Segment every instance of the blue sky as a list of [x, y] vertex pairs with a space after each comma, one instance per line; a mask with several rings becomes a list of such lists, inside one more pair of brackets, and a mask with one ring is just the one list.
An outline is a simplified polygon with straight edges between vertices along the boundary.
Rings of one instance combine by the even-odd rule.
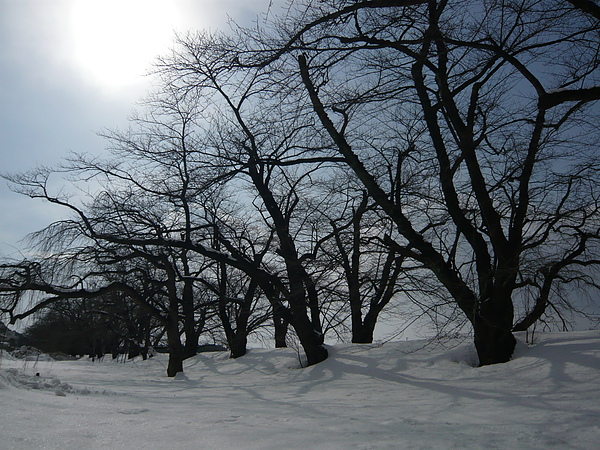
[[[102, 129], [126, 126], [128, 116], [149, 88], [151, 80], [145, 75], [155, 57], [169, 48], [174, 32], [195, 29], [227, 30], [229, 17], [239, 23], [249, 24], [273, 2], [266, 0], [0, 0], [0, 173], [20, 172], [41, 165], [54, 165], [70, 151], [101, 153], [106, 142], [95, 134]], [[28, 233], [38, 230], [64, 214], [50, 205], [12, 193], [5, 182], [0, 180], [0, 254], [17, 257], [23, 246], [18, 241]]]

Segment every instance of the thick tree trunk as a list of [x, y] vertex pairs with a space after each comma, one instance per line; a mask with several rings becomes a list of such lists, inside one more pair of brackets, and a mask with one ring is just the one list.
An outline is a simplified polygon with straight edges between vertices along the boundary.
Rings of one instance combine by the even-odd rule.
[[480, 325], [475, 332], [475, 344], [479, 359], [479, 366], [508, 362], [511, 358], [516, 344], [516, 340], [510, 330], [501, 329], [494, 326]]
[[314, 339], [318, 336], [314, 335], [308, 336], [304, 336], [300, 338], [301, 344], [304, 350], [305, 354], [307, 358], [307, 366], [311, 366], [319, 363], [327, 359], [328, 355], [327, 349], [320, 343], [319, 339]]
[[245, 355], [247, 351], [247, 326], [250, 313], [250, 307], [257, 285], [255, 282], [251, 282], [244, 300], [238, 311], [233, 308], [233, 313], [238, 315], [235, 317], [236, 329], [231, 324], [231, 320], [228, 309], [229, 301], [227, 297], [227, 268], [225, 264], [221, 262], [220, 267], [219, 292], [219, 305], [218, 312], [225, 334], [230, 353], [230, 358], [237, 358]]
[[303, 276], [303, 280], [306, 290], [311, 322], [314, 329], [318, 335], [322, 336], [321, 345], [324, 340], [324, 335], [321, 320], [321, 310], [318, 301], [318, 296], [317, 289], [311, 277], [300, 264], [298, 265], [302, 268]]
[[349, 290], [348, 294], [351, 312], [352, 338], [352, 343], [368, 343], [372, 342], [372, 336], [369, 342], [368, 332], [363, 324], [362, 311], [362, 301], [358, 278], [358, 271], [356, 267], [351, 271], [349, 266], [346, 274]]
[[368, 328], [361, 324], [359, 327], [353, 325], [352, 334], [352, 343], [361, 344], [368, 344], [373, 342], [373, 330]]
[[178, 354], [174, 352], [170, 349], [168, 365], [167, 370], [167, 377], [175, 377], [179, 373], [183, 373], [183, 360], [182, 353]]
[[238, 313], [244, 315], [244, 317], [238, 317], [236, 321], [236, 327], [235, 329], [231, 326], [229, 317], [226, 310], [224, 302], [220, 302], [219, 309], [219, 315], [224, 329], [231, 358], [237, 358], [245, 355], [247, 351], [247, 338], [248, 334], [247, 325], [247, 317], [243, 310]]
[[393, 294], [393, 290], [390, 290], [389, 295], [386, 295], [380, 303], [375, 302], [371, 304], [367, 313], [365, 315], [363, 320], [362, 315], [362, 310], [359, 297], [359, 299], [356, 306], [351, 308], [352, 320], [352, 343], [360, 343], [364, 344], [373, 342], [374, 334], [374, 330], [376, 326], [379, 315], [383, 308], [389, 301]]
[[502, 297], [498, 296], [494, 297], [485, 301], [481, 302], [479, 313], [474, 316], [473, 323], [474, 331], [475, 335], [474, 340], [479, 360], [479, 366], [508, 362], [511, 358], [516, 344], [516, 340], [512, 333], [512, 324], [514, 311], [512, 301], [509, 294]]
[[[355, 308], [352, 309], [352, 343], [373, 343], [374, 332], [378, 319], [380, 313], [389, 302], [393, 295], [393, 289], [392, 285], [389, 285], [379, 302], [372, 302], [368, 311], [362, 319], [361, 314], [361, 309]], [[397, 274], [394, 274], [392, 279], [385, 283], [394, 283], [397, 278]]]
[[323, 345], [323, 336], [314, 329], [312, 323], [306, 314], [306, 310], [300, 311], [299, 309], [292, 312], [291, 324], [293, 327], [297, 335], [307, 358], [307, 365], [310, 366], [323, 361], [328, 358], [328, 353]]
[[290, 274], [290, 294], [289, 299], [290, 307], [290, 322], [296, 333], [304, 350], [307, 360], [308, 366], [313, 365], [323, 361], [327, 358], [328, 354], [327, 350], [323, 347], [324, 337], [320, 329], [320, 325], [313, 323], [309, 317], [306, 306], [307, 300], [304, 294], [303, 283], [299, 280], [295, 279], [293, 270], [288, 269], [288, 274]]
[[230, 348], [230, 354], [231, 358], [237, 358], [243, 356], [247, 353], [247, 333], [240, 330], [236, 330], [236, 332], [232, 340], [229, 344]]
[[169, 357], [167, 371], [167, 377], [175, 377], [178, 372], [183, 372], [183, 367], [184, 353], [180, 338], [177, 319], [173, 320], [170, 320], [166, 330], [169, 352]]
[[185, 281], [182, 297], [182, 309], [184, 317], [184, 331], [185, 335], [184, 354], [184, 358], [188, 358], [197, 355], [198, 342], [200, 333], [197, 329], [195, 313], [194, 307], [193, 288], [192, 282], [188, 281]]
[[198, 348], [199, 334], [193, 326], [187, 326], [187, 323], [184, 331], [185, 333], [184, 355], [184, 359], [186, 359], [196, 355]]
[[286, 338], [289, 324], [281, 310], [282, 306], [275, 306], [273, 309], [274, 335], [275, 345], [276, 348], [287, 348]]
[[249, 285], [242, 304], [237, 314], [236, 321], [236, 329], [231, 343], [230, 344], [232, 358], [236, 358], [245, 355], [247, 351], [247, 340], [249, 332], [248, 326], [249, 320], [251, 314], [253, 301], [259, 284], [254, 280], [252, 280]]
[[198, 339], [199, 337], [197, 333], [192, 333], [186, 332], [185, 335], [186, 337], [184, 347], [184, 359], [186, 359], [196, 355], [198, 346]]
[[372, 306], [370, 311], [366, 314], [364, 320], [360, 322], [360, 324], [357, 328], [353, 323], [352, 338], [352, 343], [369, 344], [373, 342], [374, 335], [374, 331], [377, 321], [378, 315], [381, 310], [381, 306], [376, 308]]
[[369, 326], [363, 322], [362, 311], [362, 301], [359, 289], [358, 280], [358, 271], [348, 276], [349, 286], [349, 299], [351, 310], [352, 338], [352, 343], [372, 343], [373, 337], [373, 331], [374, 325], [369, 331]]

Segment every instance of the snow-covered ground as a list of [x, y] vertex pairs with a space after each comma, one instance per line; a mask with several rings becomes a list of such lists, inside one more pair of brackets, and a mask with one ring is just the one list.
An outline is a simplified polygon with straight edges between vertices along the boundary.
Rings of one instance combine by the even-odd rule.
[[185, 376], [170, 379], [165, 376], [166, 357], [162, 355], [147, 361], [120, 363], [107, 360], [94, 363], [88, 359], [65, 361], [13, 359], [5, 354], [0, 361], [0, 448], [5, 449], [110, 449], [119, 448], [168, 449], [229, 449], [471, 448], [529, 449], [564, 448], [596, 449], [600, 444], [600, 331], [536, 334], [534, 346], [525, 344], [523, 334], [512, 362], [481, 368], [472, 367], [475, 357], [472, 344], [466, 342], [454, 347], [417, 341], [389, 343], [382, 345], [342, 345], [330, 347], [330, 359], [310, 368], [300, 368], [294, 350], [253, 349], [242, 359], [229, 360], [224, 353], [202, 354], [185, 362]]

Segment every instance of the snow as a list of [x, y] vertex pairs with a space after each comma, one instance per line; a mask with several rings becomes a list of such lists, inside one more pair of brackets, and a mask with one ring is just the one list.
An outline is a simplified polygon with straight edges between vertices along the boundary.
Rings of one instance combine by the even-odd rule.
[[195, 449], [257, 449], [502, 448], [596, 448], [600, 439], [600, 331], [536, 334], [534, 345], [527, 345], [522, 333], [513, 360], [505, 364], [476, 368], [473, 346], [468, 341], [442, 344], [423, 341], [392, 342], [381, 345], [338, 345], [329, 347], [330, 359], [313, 367], [301, 368], [294, 349], [252, 349], [246, 357], [231, 361], [226, 353], [203, 354], [185, 361], [185, 373], [173, 379], [165, 376], [167, 358], [163, 354], [146, 361], [55, 361], [48, 358], [25, 360], [4, 355], [0, 360], [0, 449], [162, 448]]

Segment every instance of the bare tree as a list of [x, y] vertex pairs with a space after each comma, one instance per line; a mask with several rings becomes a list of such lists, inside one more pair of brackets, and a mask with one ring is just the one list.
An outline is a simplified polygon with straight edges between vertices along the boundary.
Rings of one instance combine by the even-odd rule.
[[[277, 250], [252, 264], [265, 268], [277, 277], [278, 294], [274, 297], [263, 290], [274, 304], [275, 309], [282, 312], [294, 329], [305, 351], [309, 365], [326, 359], [327, 352], [323, 346], [323, 333], [317, 289], [313, 278], [302, 261], [302, 253], [307, 250], [303, 224], [306, 218], [297, 216], [302, 204], [302, 193], [329, 160], [325, 158], [313, 157], [314, 149], [318, 144], [308, 130], [308, 125], [303, 117], [277, 108], [277, 103], [266, 97], [283, 96], [269, 89], [273, 73], [259, 68], [242, 69], [229, 64], [236, 56], [233, 42], [223, 37], [193, 35], [180, 42], [180, 50], [172, 58], [163, 60], [158, 69], [169, 85], [188, 95], [193, 91], [195, 98], [211, 102], [206, 106], [221, 110], [211, 136], [214, 166], [229, 166], [236, 174], [236, 182], [245, 187], [249, 193], [247, 201], [252, 203], [263, 227], [271, 230], [276, 240]], [[228, 248], [231, 253], [233, 242], [225, 238]]]
[[[538, 285], [538, 300], [519, 329], [538, 318], [549, 303], [547, 296], [553, 283], [589, 279], [586, 270], [597, 267], [598, 213], [597, 101], [600, 97], [598, 20], [583, 2], [527, 2], [411, 1], [389, 2], [366, 1], [316, 5], [308, 2], [267, 37], [246, 32], [256, 38], [239, 56], [242, 66], [276, 65], [300, 76], [315, 116], [371, 198], [394, 221], [400, 240], [390, 238], [388, 244], [400, 255], [428, 267], [473, 325], [481, 365], [507, 361], [514, 350], [513, 330], [515, 303], [523, 299], [526, 288]], [[405, 185], [400, 177], [387, 174], [420, 173], [421, 190]], [[417, 155], [419, 167], [404, 155]], [[533, 269], [541, 257], [545, 262]]]
[[[194, 277], [212, 263], [185, 248], [151, 244], [150, 239], [174, 238], [183, 243], [202, 238], [204, 230], [210, 231], [201, 220], [200, 202], [206, 187], [196, 182], [194, 158], [199, 155], [191, 150], [195, 144], [192, 127], [194, 112], [175, 100], [168, 104], [158, 97], [153, 99], [149, 115], [136, 118], [140, 128], [127, 132], [106, 134], [113, 144], [113, 158], [103, 160], [82, 155], [72, 155], [58, 172], [42, 169], [7, 177], [18, 191], [33, 198], [41, 198], [64, 207], [73, 214], [73, 218], [52, 224], [34, 237], [37, 251], [47, 255], [38, 266], [45, 269], [34, 273], [35, 277], [14, 286], [7, 281], [3, 288], [8, 295], [13, 292], [13, 299], [18, 300], [22, 291], [30, 290], [55, 295], [32, 306], [28, 311], [15, 315], [13, 319], [22, 318], [57, 299], [98, 296], [108, 290], [124, 290], [141, 304], [148, 305], [165, 326], [170, 353], [168, 373], [171, 377], [182, 370], [182, 359], [196, 354], [199, 336], [207, 320], [210, 307], [216, 316], [217, 302], [204, 303], [199, 289], [194, 287]], [[60, 172], [70, 174], [72, 182], [95, 188], [79, 197], [60, 193], [52, 194], [49, 178]], [[180, 322], [185, 336], [185, 346], [180, 342]], [[131, 280], [133, 274], [144, 282]], [[11, 311], [16, 307], [15, 303], [7, 306]], [[61, 271], [51, 270], [60, 265]]]
[[[23, 194], [64, 206], [74, 216], [44, 229], [36, 243], [41, 262], [4, 265], [1, 286], [3, 309], [15, 319], [43, 308], [56, 299], [90, 297], [120, 289], [164, 324], [171, 351], [169, 376], [183, 370], [182, 359], [195, 353], [199, 334], [218, 314], [233, 356], [244, 354], [248, 333], [265, 319], [262, 308], [252, 309], [266, 298], [272, 310], [277, 345], [284, 345], [287, 325], [292, 326], [311, 365], [327, 358], [323, 335], [350, 322], [355, 342], [371, 340], [377, 317], [402, 289], [429, 313], [450, 300], [471, 324], [481, 365], [508, 361], [515, 347], [513, 329], [523, 329], [574, 306], [561, 292], [561, 286], [599, 287], [594, 277], [599, 265], [600, 208], [597, 101], [600, 97], [598, 20], [594, 6], [580, 1], [422, 1], [341, 1], [329, 2], [294, 2], [287, 16], [275, 22], [271, 31], [238, 29], [235, 36], [192, 34], [181, 37], [172, 54], [160, 60], [156, 70], [164, 87], [148, 100], [148, 109], [128, 132], [106, 132], [114, 156], [105, 160], [75, 154], [61, 168], [81, 190], [70, 196], [51, 188], [55, 172], [44, 169], [6, 177]], [[48, 294], [27, 308], [22, 300], [31, 290]], [[343, 193], [327, 189], [341, 178], [354, 187]]]

